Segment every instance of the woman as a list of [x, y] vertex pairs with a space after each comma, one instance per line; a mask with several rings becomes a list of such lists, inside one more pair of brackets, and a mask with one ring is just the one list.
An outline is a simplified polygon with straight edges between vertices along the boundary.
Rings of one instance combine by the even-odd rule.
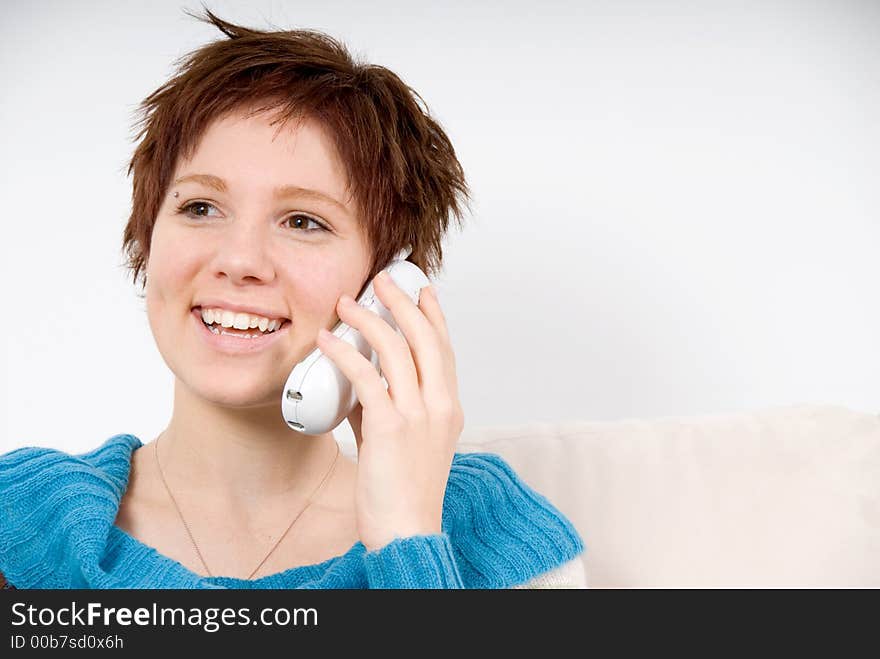
[[[141, 103], [143, 125], [129, 169], [133, 174], [133, 209], [122, 240], [135, 283], [142, 277], [149, 323], [161, 355], [175, 377], [173, 414], [166, 428], [148, 445], [129, 433], [112, 437], [88, 454], [76, 455], [30, 446], [0, 456], [3, 520], [0, 541], [0, 571], [17, 588], [477, 588], [583, 586], [583, 543], [570, 522], [496, 455], [454, 453], [465, 420], [459, 400], [453, 350], [441, 307], [430, 288], [422, 290], [417, 305], [380, 272], [406, 244], [412, 249], [409, 259], [429, 275], [440, 267], [449, 214], [461, 220], [461, 200], [469, 196], [461, 166], [445, 132], [414, 99], [421, 98], [386, 68], [354, 63], [342, 44], [313, 31], [262, 32], [233, 25], [206, 11], [206, 18], [228, 36], [187, 55], [175, 76]], [[305, 435], [288, 428], [280, 413], [280, 395], [290, 369], [318, 346], [352, 382], [360, 402], [349, 417], [358, 449], [357, 462], [342, 457], [332, 433]], [[374, 367], [352, 348], [321, 333], [341, 320], [360, 331], [379, 355], [388, 391]], [[402, 332], [352, 302], [370, 281]]]

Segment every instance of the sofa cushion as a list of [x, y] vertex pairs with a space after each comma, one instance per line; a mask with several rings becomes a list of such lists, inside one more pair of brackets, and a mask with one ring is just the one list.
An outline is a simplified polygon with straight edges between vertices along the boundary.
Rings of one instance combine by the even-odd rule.
[[549, 499], [574, 525], [586, 542], [585, 567], [590, 587], [880, 587], [880, 415], [829, 405], [801, 404], [737, 414], [610, 421], [577, 421], [466, 428], [456, 450], [492, 452], [502, 456], [526, 483]]

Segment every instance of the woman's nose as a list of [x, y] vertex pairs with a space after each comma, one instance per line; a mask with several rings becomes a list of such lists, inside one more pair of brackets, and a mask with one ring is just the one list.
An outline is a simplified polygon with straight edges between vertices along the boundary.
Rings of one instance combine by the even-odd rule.
[[275, 271], [268, 245], [268, 228], [255, 221], [239, 220], [229, 224], [215, 256], [215, 269], [217, 275], [225, 275], [236, 283], [258, 280], [264, 282], [271, 281], [275, 276]]

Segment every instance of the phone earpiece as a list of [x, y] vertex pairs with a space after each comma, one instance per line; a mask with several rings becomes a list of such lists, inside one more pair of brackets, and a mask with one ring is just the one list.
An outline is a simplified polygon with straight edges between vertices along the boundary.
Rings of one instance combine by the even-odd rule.
[[[286, 382], [281, 398], [282, 416], [290, 428], [305, 434], [319, 435], [336, 428], [351, 412], [357, 403], [354, 387], [337, 366], [316, 347], [305, 359], [295, 365]], [[405, 260], [411, 253], [411, 246], [407, 245], [385, 269], [397, 285], [418, 305], [420, 289], [432, 283], [417, 265]], [[378, 355], [359, 332], [341, 321], [331, 330], [334, 335], [353, 346], [381, 372]], [[395, 329], [399, 331], [392, 314], [379, 300], [370, 281], [356, 302], [379, 315]]]

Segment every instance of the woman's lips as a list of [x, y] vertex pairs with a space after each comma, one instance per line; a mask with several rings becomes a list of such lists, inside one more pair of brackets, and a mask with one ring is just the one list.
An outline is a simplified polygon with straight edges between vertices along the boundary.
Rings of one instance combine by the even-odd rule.
[[239, 337], [230, 335], [214, 334], [205, 324], [201, 316], [201, 309], [197, 307], [191, 311], [191, 315], [196, 325], [197, 332], [210, 347], [227, 354], [248, 354], [261, 351], [277, 341], [280, 336], [288, 332], [291, 321], [285, 320], [282, 326], [273, 332], [250, 338]]

